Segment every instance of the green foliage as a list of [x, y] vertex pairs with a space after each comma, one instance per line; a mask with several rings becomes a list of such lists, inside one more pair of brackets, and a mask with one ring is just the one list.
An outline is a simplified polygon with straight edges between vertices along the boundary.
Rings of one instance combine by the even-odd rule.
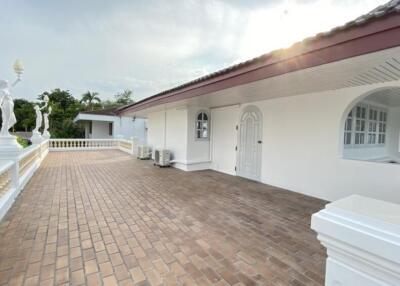
[[14, 126], [14, 130], [23, 131], [27, 132], [32, 130], [35, 126], [35, 116], [36, 118], [35, 112], [33, 107], [34, 105], [33, 103], [28, 101], [24, 99], [17, 99], [15, 100], [14, 101], [14, 112], [16, 116], [17, 122]]
[[30, 145], [28, 140], [25, 139], [19, 136], [17, 136], [17, 142], [24, 148], [28, 147]]
[[84, 135], [84, 131], [82, 127], [75, 123], [73, 123], [73, 119], [77, 116], [80, 111], [84, 110], [84, 106], [76, 99], [72, 96], [68, 90], [55, 89], [50, 92], [45, 92], [39, 96], [39, 99], [42, 99], [46, 94], [49, 98], [49, 104], [52, 108], [52, 111], [49, 117], [49, 121], [50, 125], [49, 131], [53, 138], [82, 138]]
[[57, 104], [58, 107], [64, 111], [68, 109], [70, 109], [71, 105], [75, 105], [80, 103], [72, 96], [68, 90], [65, 90], [55, 89], [50, 92], [45, 92], [38, 96], [39, 101], [40, 100], [44, 100], [43, 99], [46, 94], [49, 98], [49, 102]]
[[[84, 138], [84, 130], [82, 126], [73, 122], [73, 119], [77, 116], [80, 111], [89, 110], [96, 110], [106, 108], [116, 107], [128, 104], [133, 102], [133, 92], [130, 90], [126, 90], [114, 96], [115, 100], [107, 100], [102, 102], [99, 97], [97, 92], [91, 92], [89, 91], [82, 95], [82, 99], [79, 101], [67, 90], [56, 89], [44, 92], [37, 97], [41, 102], [46, 94], [49, 98], [49, 106], [53, 107], [49, 119], [50, 126], [49, 131], [53, 138]], [[35, 128], [36, 116], [33, 105], [38, 104], [24, 99], [16, 99], [14, 102], [14, 111], [16, 115], [17, 121], [12, 131], [31, 131]], [[48, 108], [47, 110], [43, 110], [43, 112], [48, 112]]]

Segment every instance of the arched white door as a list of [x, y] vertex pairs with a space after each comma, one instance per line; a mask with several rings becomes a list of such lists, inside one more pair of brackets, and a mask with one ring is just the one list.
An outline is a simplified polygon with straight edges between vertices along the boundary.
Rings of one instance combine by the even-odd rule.
[[259, 181], [261, 178], [261, 166], [262, 144], [262, 112], [255, 106], [247, 106], [243, 111], [240, 119], [239, 126], [237, 158], [237, 175], [250, 179]]

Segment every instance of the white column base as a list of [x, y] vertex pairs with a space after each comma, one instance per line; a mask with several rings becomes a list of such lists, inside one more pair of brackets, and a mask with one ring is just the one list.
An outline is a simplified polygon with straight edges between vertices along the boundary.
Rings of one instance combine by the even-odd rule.
[[400, 285], [400, 205], [385, 202], [356, 195], [329, 204], [322, 210], [312, 216], [311, 228], [318, 232], [318, 238], [327, 249], [326, 279], [325, 286], [351, 286], [355, 285], [370, 286], [379, 286]]
[[32, 136], [31, 139], [32, 144], [40, 144], [43, 140], [43, 138], [40, 132], [36, 132], [34, 131]]
[[46, 140], [50, 139], [51, 135], [50, 135], [49, 131], [44, 131], [42, 137], [45, 141]]
[[0, 136], [0, 159], [9, 159], [14, 160], [22, 149], [22, 147], [17, 141], [16, 136], [9, 135], [7, 136]]

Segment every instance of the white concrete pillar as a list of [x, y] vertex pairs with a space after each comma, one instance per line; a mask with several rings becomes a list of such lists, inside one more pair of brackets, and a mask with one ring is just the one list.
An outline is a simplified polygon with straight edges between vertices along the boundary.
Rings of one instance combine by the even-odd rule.
[[30, 140], [31, 140], [32, 144], [40, 144], [42, 143], [44, 139], [41, 134], [40, 132], [33, 132], [33, 134]]
[[7, 136], [0, 136], [0, 160], [9, 161], [13, 161], [13, 166], [11, 170], [11, 183], [13, 188], [18, 189], [19, 183], [19, 169], [18, 162], [19, 156], [22, 150], [22, 146], [18, 143], [15, 136], [9, 135]]
[[373, 199], [357, 195], [353, 195], [347, 198], [328, 204], [324, 209], [312, 216], [311, 228], [318, 232], [318, 238], [327, 249], [326, 279], [325, 286], [353, 286], [358, 285], [367, 286], [400, 285], [400, 205]]

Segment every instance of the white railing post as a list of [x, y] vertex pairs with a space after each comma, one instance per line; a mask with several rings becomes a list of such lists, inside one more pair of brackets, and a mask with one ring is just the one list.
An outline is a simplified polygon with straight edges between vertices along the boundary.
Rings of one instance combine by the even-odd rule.
[[312, 216], [311, 228], [318, 232], [318, 238], [327, 249], [326, 277], [325, 285], [351, 286], [355, 285], [372, 286], [378, 286], [400, 285], [400, 205], [381, 201], [357, 195], [346, 198], [329, 204], [322, 210]]

